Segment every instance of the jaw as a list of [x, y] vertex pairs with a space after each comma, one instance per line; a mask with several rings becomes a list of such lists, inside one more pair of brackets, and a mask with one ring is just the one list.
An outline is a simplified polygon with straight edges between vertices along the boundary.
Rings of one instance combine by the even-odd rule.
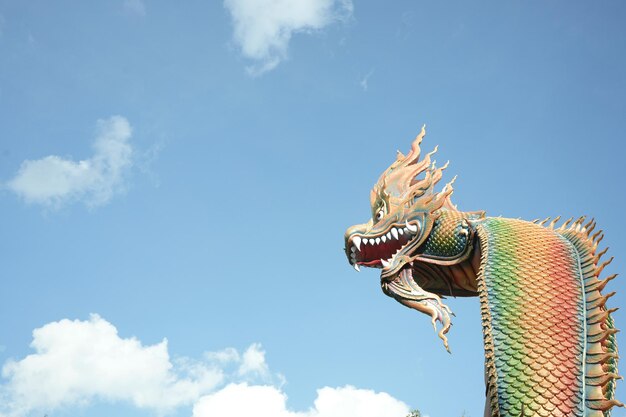
[[355, 226], [346, 231], [346, 254], [351, 265], [359, 272], [361, 266], [383, 269], [383, 275], [392, 271], [398, 271], [404, 264], [408, 258], [407, 254], [416, 246], [419, 229], [416, 224], [405, 221], [405, 224], [393, 223], [369, 230], [365, 227]]
[[[422, 244], [423, 238], [430, 230], [433, 224], [421, 222], [414, 218], [402, 224], [393, 222], [384, 226], [374, 227], [370, 224], [359, 225], [349, 228], [345, 235], [346, 247], [346, 254], [350, 263], [358, 272], [362, 266], [382, 269], [381, 274], [381, 286], [384, 293], [406, 306], [421, 312], [430, 316], [433, 327], [443, 341], [445, 348], [449, 351], [446, 333], [450, 330], [452, 312], [441, 300], [439, 296], [420, 287], [414, 278], [414, 272], [412, 262], [415, 251]], [[441, 328], [437, 328], [437, 322], [441, 323]], [[425, 228], [418, 226], [425, 224]]]
[[[451, 325], [451, 316], [454, 315], [448, 306], [443, 303], [438, 295], [429, 292], [420, 287], [415, 281], [412, 268], [404, 268], [391, 280], [381, 282], [382, 289], [385, 294], [395, 299], [402, 304], [408, 307], [430, 316], [432, 326], [443, 342], [444, 346], [449, 353], [450, 351], [446, 334], [449, 330]], [[437, 322], [441, 323], [441, 328], [437, 329]]]

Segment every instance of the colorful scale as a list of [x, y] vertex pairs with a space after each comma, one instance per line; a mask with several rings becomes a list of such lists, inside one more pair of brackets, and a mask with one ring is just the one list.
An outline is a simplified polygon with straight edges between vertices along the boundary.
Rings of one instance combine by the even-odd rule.
[[483, 314], [483, 322], [487, 360], [488, 387], [492, 409], [502, 416], [521, 416], [523, 407], [525, 415], [556, 416], [583, 416], [585, 327], [584, 304], [584, 291], [576, 253], [571, 243], [552, 230], [529, 222], [511, 219], [489, 218], [476, 225], [483, 248], [483, 271], [479, 288], [483, 311], [489, 311], [488, 315]]

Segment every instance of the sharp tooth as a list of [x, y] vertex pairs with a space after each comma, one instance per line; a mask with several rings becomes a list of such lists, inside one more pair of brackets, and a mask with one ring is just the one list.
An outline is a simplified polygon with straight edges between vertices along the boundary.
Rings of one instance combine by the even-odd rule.
[[386, 242], [386, 238], [387, 239], [385, 235], [381, 236], [381, 239], [383, 243]]
[[386, 235], [387, 239], [391, 240], [391, 232], [388, 232]]
[[407, 228], [405, 227], [402, 229], [404, 233], [408, 234], [409, 232]]
[[398, 229], [398, 233], [401, 235], [403, 235], [404, 232], [403, 229]]
[[360, 268], [358, 264], [355, 263], [353, 266], [356, 271], [359, 272], [360, 272]]
[[380, 260], [382, 264], [384, 267], [388, 267], [390, 264], [389, 262], [383, 259]]
[[360, 251], [361, 238], [359, 236], [355, 236], [353, 239], [353, 242], [357, 249]]
[[357, 248], [356, 250], [356, 247], [352, 246], [351, 248], [351, 252], [354, 252], [352, 253], [356, 252]]
[[375, 241], [377, 245], [378, 244], [380, 243], [380, 237], [377, 237]]
[[408, 223], [408, 221], [405, 221], [406, 228], [413, 233], [416, 233], [417, 231], [417, 227], [414, 225]]
[[369, 239], [365, 238], [362, 240], [362, 242], [365, 246], [366, 245], [369, 243]]
[[398, 239], [398, 233], [395, 227], [391, 229], [391, 233], [395, 239]]
[[374, 238], [370, 238], [369, 241], [370, 244], [372, 245], [376, 244], [376, 242]]

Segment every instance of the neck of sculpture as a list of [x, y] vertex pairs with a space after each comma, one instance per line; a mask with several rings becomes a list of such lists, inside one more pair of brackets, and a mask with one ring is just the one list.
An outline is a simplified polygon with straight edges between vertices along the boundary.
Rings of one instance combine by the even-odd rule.
[[427, 239], [417, 252], [412, 265], [414, 279], [419, 286], [428, 291], [439, 295], [460, 296], [477, 296], [477, 278], [480, 265], [480, 244], [478, 246], [474, 228], [470, 225], [472, 221], [484, 218], [484, 212], [464, 212], [449, 210], [444, 210], [436, 221]]
[[414, 279], [419, 286], [425, 290], [443, 296], [466, 297], [478, 296], [477, 278], [480, 265], [480, 249], [478, 245], [473, 245], [473, 248], [468, 258], [455, 264], [443, 265], [427, 262], [413, 262], [412, 266]]

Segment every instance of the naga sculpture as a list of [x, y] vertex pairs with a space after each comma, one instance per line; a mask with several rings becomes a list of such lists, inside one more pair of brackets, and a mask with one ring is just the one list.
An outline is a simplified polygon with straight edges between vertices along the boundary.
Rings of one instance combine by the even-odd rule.
[[430, 316], [435, 329], [440, 321], [439, 335], [449, 352], [446, 334], [450, 328], [452, 311], [443, 302], [444, 296], [478, 296], [480, 300], [484, 341], [487, 394], [485, 416], [550, 416], [609, 417], [613, 406], [624, 406], [614, 397], [618, 359], [614, 323], [605, 301], [614, 293], [602, 294], [604, 287], [615, 275], [599, 280], [601, 272], [612, 259], [601, 263], [600, 259], [607, 251], [596, 249], [603, 236], [601, 231], [594, 232], [595, 222], [580, 218], [557, 226], [558, 218], [539, 222], [486, 216], [483, 211], [461, 212], [450, 200], [453, 180], [438, 192], [435, 187], [447, 165], [439, 168], [430, 159], [437, 149], [420, 159], [420, 145], [425, 134], [423, 127], [406, 156], [399, 152], [396, 161], [385, 170], [371, 192], [372, 219], [366, 223], [349, 227], [345, 234], [345, 249], [349, 262], [358, 271], [361, 266], [381, 268], [381, 284], [383, 292], [403, 304]]

